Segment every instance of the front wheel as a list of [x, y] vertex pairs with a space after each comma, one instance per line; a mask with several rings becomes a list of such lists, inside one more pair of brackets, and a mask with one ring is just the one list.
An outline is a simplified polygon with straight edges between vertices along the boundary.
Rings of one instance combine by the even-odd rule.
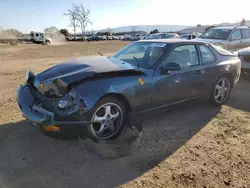
[[126, 118], [127, 114], [125, 106], [122, 102], [117, 99], [113, 97], [105, 97], [98, 102], [90, 113], [88, 118], [89, 118], [92, 123], [88, 126], [88, 131], [91, 137], [96, 140], [105, 140], [114, 139], [118, 137], [122, 131], [125, 125], [124, 122]]
[[50, 45], [52, 43], [48, 40], [46, 40], [45, 43], [45, 45]]
[[221, 77], [221, 78], [217, 80], [216, 84], [215, 84], [212, 92], [211, 93], [210, 97], [210, 101], [213, 105], [218, 106], [220, 106], [225, 103], [228, 99], [230, 95], [231, 91], [231, 85], [229, 79], [226, 77]]

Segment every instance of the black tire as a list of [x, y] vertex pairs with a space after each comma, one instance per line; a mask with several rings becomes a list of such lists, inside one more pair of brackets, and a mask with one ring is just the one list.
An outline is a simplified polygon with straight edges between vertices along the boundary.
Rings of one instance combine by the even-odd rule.
[[92, 121], [94, 116], [102, 107], [103, 106], [111, 104], [117, 105], [117, 107], [119, 107], [121, 115], [118, 125], [115, 127], [115, 131], [105, 136], [98, 136], [95, 132], [93, 123], [87, 126], [87, 130], [85, 128], [85, 131], [87, 131], [87, 137], [89, 137], [94, 140], [96, 141], [99, 140], [108, 140], [115, 139], [119, 136], [123, 129], [125, 125], [125, 121], [127, 118], [127, 110], [125, 105], [121, 101], [114, 97], [106, 97], [97, 102], [93, 109], [88, 113], [87, 118], [88, 121]]
[[[229, 80], [228, 76], [221, 76], [215, 83], [211, 92], [209, 100], [210, 104], [214, 105], [212, 106], [217, 106], [217, 107], [222, 105], [229, 99], [231, 92], [232, 87], [231, 85], [230, 78]], [[228, 90], [224, 91], [224, 97], [220, 96], [219, 98], [217, 97], [221, 94], [218, 93], [222, 91], [218, 91], [221, 89], [222, 90], [221, 88], [219, 89], [216, 87], [220, 86], [221, 82], [222, 83], [225, 82], [226, 84], [227, 89]]]
[[48, 40], [46, 40], [45, 43], [45, 45], [50, 45], [52, 43]]

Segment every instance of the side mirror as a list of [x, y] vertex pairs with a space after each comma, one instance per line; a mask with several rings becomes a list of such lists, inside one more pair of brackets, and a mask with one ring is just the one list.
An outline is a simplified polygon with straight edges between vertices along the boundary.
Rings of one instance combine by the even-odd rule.
[[163, 64], [161, 69], [165, 71], [172, 71], [181, 70], [182, 68], [182, 66], [177, 63], [173, 62], [168, 62], [170, 63], [163, 63]]

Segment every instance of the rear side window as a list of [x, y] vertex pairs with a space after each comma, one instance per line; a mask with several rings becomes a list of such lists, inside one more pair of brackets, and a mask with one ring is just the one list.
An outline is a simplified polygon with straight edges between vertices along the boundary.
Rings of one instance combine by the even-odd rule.
[[231, 40], [240, 40], [242, 38], [241, 35], [241, 31], [239, 29], [234, 31], [233, 32], [231, 36]]
[[250, 38], [250, 29], [244, 29], [240, 30], [242, 31], [242, 37], [243, 39]]
[[182, 45], [177, 47], [172, 51], [164, 62], [167, 63], [173, 62], [177, 63], [183, 67], [184, 68], [188, 67], [195, 66], [199, 65], [199, 63], [197, 51], [195, 45]]
[[213, 53], [209, 48], [208, 46], [203, 45], [199, 45], [199, 48], [201, 52], [202, 60], [203, 64], [209, 64], [214, 62], [215, 61], [215, 57]]

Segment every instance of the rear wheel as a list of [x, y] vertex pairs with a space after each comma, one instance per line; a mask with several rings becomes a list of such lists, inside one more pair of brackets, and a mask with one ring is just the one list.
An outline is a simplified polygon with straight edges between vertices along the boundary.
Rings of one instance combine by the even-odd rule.
[[219, 106], [225, 103], [228, 99], [230, 95], [231, 91], [231, 86], [230, 82], [228, 78], [224, 76], [217, 80], [217, 81], [212, 92], [211, 93], [210, 97], [210, 101], [213, 105], [218, 106]]
[[125, 106], [122, 102], [117, 99], [113, 97], [106, 97], [102, 99], [95, 105], [95, 106], [89, 115], [88, 119], [92, 122], [88, 127], [88, 131], [91, 137], [96, 140], [103, 140], [114, 139], [119, 136], [124, 127], [124, 122], [126, 118], [127, 114]]

